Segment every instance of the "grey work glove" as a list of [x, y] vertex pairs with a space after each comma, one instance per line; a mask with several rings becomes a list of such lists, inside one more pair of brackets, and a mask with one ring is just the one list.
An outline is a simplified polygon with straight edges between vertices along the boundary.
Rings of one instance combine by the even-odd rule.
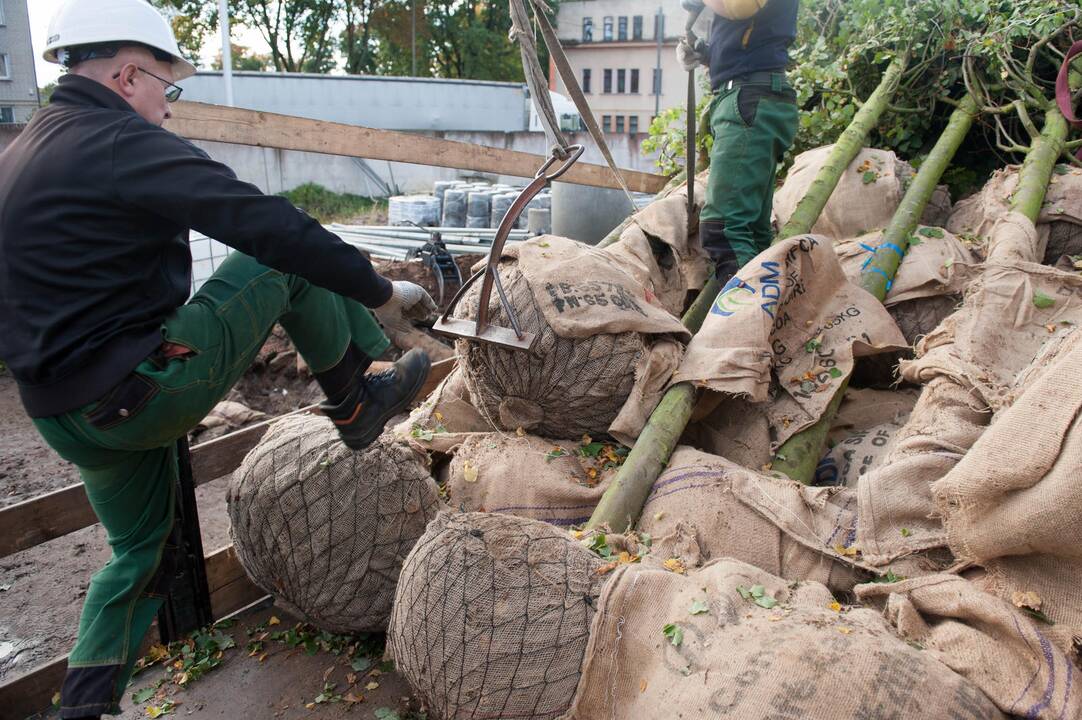
[[388, 331], [401, 333], [412, 331], [412, 322], [422, 322], [438, 311], [438, 306], [425, 289], [414, 283], [406, 281], [392, 281], [393, 291], [392, 297], [383, 305], [372, 310], [381, 323]]
[[699, 39], [693, 47], [686, 37], [681, 37], [678, 43], [676, 52], [678, 60], [685, 70], [689, 72], [701, 65], [709, 65], [709, 58], [708, 45]]

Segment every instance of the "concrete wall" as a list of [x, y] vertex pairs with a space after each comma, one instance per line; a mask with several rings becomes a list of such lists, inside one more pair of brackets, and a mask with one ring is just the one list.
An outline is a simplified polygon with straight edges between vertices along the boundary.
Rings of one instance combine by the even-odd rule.
[[0, 54], [7, 55], [8, 77], [0, 79], [0, 108], [11, 108], [14, 123], [26, 123], [38, 105], [38, 95], [35, 69], [27, 7], [27, 0], [0, 0]]
[[[295, 73], [235, 73], [234, 78], [234, 103], [237, 107], [309, 118], [386, 129], [440, 131], [447, 130], [513, 132], [528, 129], [529, 104], [525, 84], [464, 80], [363, 76], [324, 75]], [[220, 72], [201, 72], [180, 83], [184, 89], [184, 99], [219, 104], [225, 103], [224, 81]]]
[[[274, 193], [285, 191], [307, 182], [316, 182], [334, 191], [377, 197], [385, 194], [379, 184], [373, 182], [355, 159], [284, 150], [199, 141], [197, 145], [203, 148], [214, 158], [228, 165], [243, 179], [254, 184], [265, 192]], [[499, 182], [522, 184], [528, 179], [417, 165], [379, 161], [365, 161], [365, 165], [396, 193], [429, 193], [435, 181], [477, 177]], [[510, 133], [448, 132], [427, 134], [455, 141], [545, 155], [550, 151], [544, 134], [526, 132]], [[652, 159], [643, 156], [639, 147], [644, 136], [613, 136], [608, 137], [610, 148], [618, 167], [652, 172], [656, 170]], [[603, 164], [604, 160], [586, 134], [570, 134], [571, 141], [586, 143], [587, 149], [582, 161]]]

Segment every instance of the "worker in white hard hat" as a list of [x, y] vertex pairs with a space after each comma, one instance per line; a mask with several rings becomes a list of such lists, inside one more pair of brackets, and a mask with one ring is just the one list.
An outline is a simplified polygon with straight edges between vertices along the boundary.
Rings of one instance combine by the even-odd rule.
[[[252, 362], [276, 321], [286, 329], [328, 398], [322, 407], [349, 447], [358, 450], [373, 442], [389, 419], [409, 406], [428, 374], [428, 357], [412, 350], [381, 374], [365, 372], [389, 345], [377, 321], [400, 330], [436, 311], [435, 303], [419, 285], [383, 279], [363, 255], [282, 198], [264, 194], [198, 148], [161, 127], [182, 90], [175, 84], [195, 71], [181, 54], [167, 22], [145, 0], [69, 0], [51, 21], [45, 59], [67, 66], [50, 101], [0, 157], [0, 355], [17, 381], [24, 406], [48, 444], [79, 468], [90, 503], [107, 532], [113, 556], [91, 580], [61, 696], [61, 718], [82, 718], [117, 713], [142, 640], [176, 571], [178, 442], [221, 400]], [[190, 299], [192, 262], [187, 239], [191, 228], [237, 249]]]

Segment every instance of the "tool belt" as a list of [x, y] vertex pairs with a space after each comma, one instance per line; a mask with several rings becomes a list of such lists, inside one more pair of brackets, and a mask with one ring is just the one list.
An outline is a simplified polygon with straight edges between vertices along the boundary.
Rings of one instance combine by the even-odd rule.
[[769, 85], [774, 92], [781, 92], [789, 87], [788, 81], [784, 72], [779, 72], [759, 71], [736, 77], [729, 80], [721, 84], [715, 91], [726, 91], [742, 85]]

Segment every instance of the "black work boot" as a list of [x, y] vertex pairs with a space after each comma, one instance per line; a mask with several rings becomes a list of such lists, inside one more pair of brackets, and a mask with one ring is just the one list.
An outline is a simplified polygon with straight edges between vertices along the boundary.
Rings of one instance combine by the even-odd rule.
[[728, 282], [740, 269], [736, 256], [725, 235], [725, 223], [721, 221], [700, 221], [699, 234], [701, 245], [715, 265], [715, 275], [721, 287], [725, 287]]
[[350, 389], [344, 400], [336, 404], [324, 403], [320, 405], [321, 411], [334, 422], [345, 444], [355, 450], [363, 449], [373, 442], [381, 433], [386, 423], [393, 417], [406, 409], [421, 389], [429, 373], [430, 362], [426, 352], [416, 348], [407, 352], [389, 369], [381, 372], [364, 375]]

